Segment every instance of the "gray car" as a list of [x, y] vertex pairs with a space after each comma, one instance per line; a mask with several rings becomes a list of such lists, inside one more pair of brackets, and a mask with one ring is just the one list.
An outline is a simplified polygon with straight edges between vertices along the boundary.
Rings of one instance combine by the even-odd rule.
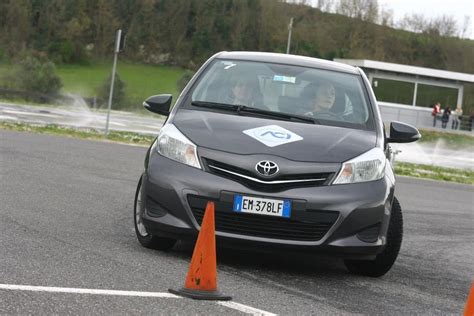
[[215, 201], [215, 222], [218, 244], [262, 247], [278, 251], [297, 250], [314, 253], [327, 253], [343, 257], [346, 266], [351, 272], [371, 276], [381, 276], [391, 268], [399, 252], [403, 233], [402, 209], [395, 196], [395, 179], [391, 164], [390, 142], [413, 142], [421, 137], [416, 128], [397, 122], [392, 122], [387, 136], [371, 85], [361, 69], [329, 61], [299, 56], [257, 52], [221, 52], [207, 60], [184, 89], [171, 110], [171, 95], [159, 95], [148, 98], [143, 105], [150, 111], [167, 116], [167, 120], [146, 155], [144, 171], [137, 186], [134, 211], [135, 227], [138, 240], [144, 247], [165, 250], [172, 248], [177, 240], [196, 239], [207, 202]]

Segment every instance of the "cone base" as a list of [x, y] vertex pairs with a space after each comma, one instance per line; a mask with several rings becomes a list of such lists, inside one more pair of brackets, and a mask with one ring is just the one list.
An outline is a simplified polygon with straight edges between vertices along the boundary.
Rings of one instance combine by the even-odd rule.
[[173, 294], [181, 296], [199, 300], [216, 300], [227, 301], [232, 299], [232, 297], [224, 295], [219, 291], [192, 290], [190, 289], [182, 288], [178, 290], [170, 289], [168, 291]]

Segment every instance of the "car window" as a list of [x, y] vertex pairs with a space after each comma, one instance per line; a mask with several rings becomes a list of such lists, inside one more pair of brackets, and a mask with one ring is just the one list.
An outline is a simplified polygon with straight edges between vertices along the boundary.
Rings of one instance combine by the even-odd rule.
[[192, 92], [191, 101], [211, 102], [229, 105], [245, 105], [269, 111], [312, 117], [325, 124], [332, 125], [357, 125], [366, 128], [371, 116], [366, 97], [363, 92], [361, 78], [357, 75], [311, 68], [268, 63], [230, 60], [216, 60], [193, 88]]

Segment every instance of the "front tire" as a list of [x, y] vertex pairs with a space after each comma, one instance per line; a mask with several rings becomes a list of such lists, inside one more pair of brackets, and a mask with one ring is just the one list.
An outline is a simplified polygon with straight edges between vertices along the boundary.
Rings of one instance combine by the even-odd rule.
[[145, 206], [142, 200], [141, 188], [142, 180], [142, 176], [138, 183], [136, 192], [135, 196], [134, 207], [134, 223], [135, 231], [137, 238], [139, 242], [143, 247], [153, 249], [165, 251], [170, 250], [175, 244], [177, 240], [173, 239], [155, 236], [149, 233], [143, 223], [142, 218], [145, 211]]
[[380, 277], [387, 273], [391, 268], [396, 260], [400, 249], [403, 237], [403, 223], [402, 210], [398, 200], [394, 198], [392, 205], [391, 215], [387, 235], [387, 242], [386, 246], [382, 252], [378, 254], [374, 260], [344, 260], [345, 265], [350, 272], [356, 274], [373, 277]]

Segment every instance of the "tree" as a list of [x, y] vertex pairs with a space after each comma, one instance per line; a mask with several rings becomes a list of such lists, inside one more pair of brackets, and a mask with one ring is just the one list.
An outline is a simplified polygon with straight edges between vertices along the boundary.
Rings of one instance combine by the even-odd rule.
[[62, 86], [60, 77], [57, 75], [55, 65], [44, 57], [39, 58], [29, 55], [18, 64], [15, 68], [14, 74], [12, 77], [14, 81], [14, 88], [29, 92], [48, 94], [57, 94]]
[[97, 54], [102, 57], [113, 51], [115, 40], [115, 31], [120, 28], [120, 23], [117, 19], [114, 13], [115, 1], [109, 0], [97, 0], [92, 7], [95, 9], [93, 18], [92, 19], [93, 37], [92, 41], [94, 44]]
[[435, 30], [437, 34], [447, 37], [453, 37], [457, 35], [458, 35], [458, 29], [457, 20], [453, 17], [455, 16], [446, 15], [442, 15], [438, 17], [433, 19], [432, 18], [430, 25], [430, 29]]
[[195, 72], [190, 70], [186, 70], [180, 78], [177, 83], [177, 89], [180, 94], [181, 92], [192, 78], [194, 76]]
[[[114, 83], [114, 89], [112, 97], [112, 108], [117, 109], [123, 108], [127, 106], [127, 101], [124, 81], [121, 79], [118, 73], [116, 73]], [[110, 92], [111, 81], [112, 75], [111, 74], [102, 84], [97, 90], [98, 96], [99, 104], [106, 105], [108, 101]]]
[[393, 27], [394, 25], [393, 11], [392, 9], [388, 9], [386, 10], [382, 8], [380, 11], [379, 16], [379, 22], [382, 26], [386, 26]]
[[360, 19], [364, 21], [367, 21], [375, 23], [378, 18], [378, 4], [377, 0], [340, 0], [338, 5], [336, 7], [336, 13], [338, 13], [350, 17]]
[[316, 6], [316, 7], [322, 11], [327, 12], [332, 12], [333, 6], [334, 5], [333, 1], [327, 0], [318, 0]]
[[459, 37], [462, 38], [469, 38], [470, 34], [471, 36], [469, 28], [471, 23], [471, 19], [470, 16], [466, 15], [464, 17], [463, 23], [460, 29], [460, 32]]
[[[3, 4], [4, 8], [0, 7], [1, 12], [0, 15], [0, 36], [3, 37], [4, 46], [10, 55], [14, 55], [26, 49], [30, 32], [31, 32], [30, 21], [31, 10], [26, 0], [10, 0]], [[5, 18], [1, 18], [3, 14]]]

